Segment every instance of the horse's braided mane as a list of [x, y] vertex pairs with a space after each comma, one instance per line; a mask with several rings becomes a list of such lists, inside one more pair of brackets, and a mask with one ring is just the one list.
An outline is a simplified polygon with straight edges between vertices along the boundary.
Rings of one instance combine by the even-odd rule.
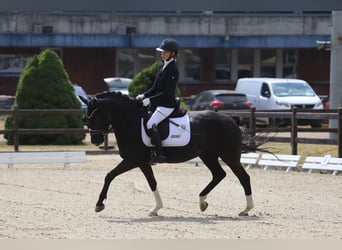
[[96, 95], [96, 98], [101, 99], [109, 99], [107, 98], [113, 99], [120, 98], [128, 101], [133, 99], [127, 95], [123, 94], [120, 92], [112, 92], [106, 91], [108, 92], [103, 92]]
[[106, 100], [115, 100], [119, 99], [121, 101], [119, 102], [123, 102], [127, 105], [133, 105], [134, 107], [138, 106], [139, 102], [133, 98], [127, 95], [123, 94], [120, 92], [102, 92], [104, 93], [100, 93], [95, 96], [100, 101], [105, 99]]

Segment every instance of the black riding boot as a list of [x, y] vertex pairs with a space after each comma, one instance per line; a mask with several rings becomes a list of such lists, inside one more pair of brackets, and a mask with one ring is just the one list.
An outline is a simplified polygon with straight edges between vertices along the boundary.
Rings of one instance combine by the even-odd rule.
[[152, 144], [154, 145], [154, 149], [152, 153], [151, 154], [151, 164], [162, 163], [166, 162], [166, 156], [165, 156], [163, 151], [160, 137], [158, 132], [156, 126], [153, 126], [153, 128], [148, 130], [149, 136], [150, 134]]

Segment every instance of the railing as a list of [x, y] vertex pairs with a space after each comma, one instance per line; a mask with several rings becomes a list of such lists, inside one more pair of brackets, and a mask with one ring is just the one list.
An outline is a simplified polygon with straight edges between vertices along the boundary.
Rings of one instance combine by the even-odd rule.
[[18, 122], [20, 116], [33, 115], [48, 115], [46, 114], [53, 115], [53, 114], [60, 115], [73, 115], [78, 114], [82, 115], [85, 112], [81, 109], [24, 109], [4, 110], [0, 109], [0, 115], [6, 115], [13, 114], [13, 118], [14, 124], [13, 129], [8, 129], [0, 130], [0, 134], [5, 134], [12, 133], [14, 138], [14, 150], [19, 152], [19, 135], [30, 134], [28, 135], [45, 134], [60, 134], [83, 133], [88, 133], [88, 130], [83, 128], [36, 128], [38, 129], [30, 128], [31, 129], [20, 128]]
[[[277, 142], [289, 142], [291, 145], [293, 155], [296, 155], [298, 151], [298, 143], [323, 144], [330, 144], [338, 146], [338, 157], [342, 157], [342, 109], [330, 109], [322, 110], [306, 109], [294, 108], [291, 110], [257, 110], [254, 108], [247, 110], [232, 110], [218, 111], [221, 112], [247, 119], [249, 120], [249, 127], [248, 131], [249, 135], [253, 137], [258, 133], [267, 132], [289, 132], [291, 137], [282, 137], [276, 136], [271, 138], [270, 141]], [[337, 127], [333, 128], [321, 127], [322, 128], [300, 127], [298, 125], [298, 119], [323, 120], [336, 120]], [[282, 119], [290, 119], [290, 127], [257, 127], [257, 120], [261, 118]], [[308, 133], [325, 132], [336, 134], [335, 139], [327, 138], [298, 138], [298, 132], [310, 132]]]
[[[337, 109], [319, 110], [294, 108], [291, 110], [257, 110], [254, 108], [247, 110], [234, 110], [218, 111], [221, 112], [247, 119], [249, 120], [249, 127], [248, 132], [250, 136], [254, 136], [258, 133], [267, 132], [289, 132], [291, 136], [283, 137], [275, 136], [270, 139], [270, 141], [279, 142], [289, 142], [291, 145], [293, 155], [297, 155], [298, 143], [325, 144], [338, 145], [338, 157], [342, 157], [342, 109]], [[14, 124], [14, 129], [0, 130], [0, 134], [12, 133], [14, 137], [14, 150], [19, 151], [19, 135], [26, 134], [54, 134], [77, 133], [89, 133], [88, 129], [80, 128], [50, 128], [28, 129], [20, 128], [18, 125], [18, 117], [25, 115], [36, 115], [57, 114], [61, 115], [84, 114], [84, 110], [78, 109], [27, 109], [1, 110], [0, 108], [0, 115], [6, 115], [13, 114]], [[337, 120], [337, 128], [330, 128], [324, 127], [320, 128], [298, 127], [298, 120], [300, 119]], [[282, 119], [290, 119], [291, 125], [288, 127], [283, 128], [279, 127], [258, 127], [256, 121], [261, 118]], [[308, 132], [312, 133], [319, 132], [326, 132], [335, 134], [336, 139], [326, 138], [298, 138], [298, 132]], [[104, 149], [108, 150], [108, 139], [105, 139]]]

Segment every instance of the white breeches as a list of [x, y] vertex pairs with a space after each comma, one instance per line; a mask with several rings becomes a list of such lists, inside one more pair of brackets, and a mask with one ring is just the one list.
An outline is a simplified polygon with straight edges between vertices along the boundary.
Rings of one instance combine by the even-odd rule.
[[147, 125], [147, 129], [152, 129], [153, 124], [154, 124], [158, 125], [161, 121], [168, 117], [174, 110], [174, 108], [170, 108], [159, 106], [158, 106], [155, 111], [152, 115], [150, 119], [148, 120]]

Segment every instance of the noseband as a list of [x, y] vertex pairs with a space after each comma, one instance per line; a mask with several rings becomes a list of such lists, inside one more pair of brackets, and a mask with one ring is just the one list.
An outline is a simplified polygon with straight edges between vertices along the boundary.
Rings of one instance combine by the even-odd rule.
[[[111, 131], [112, 127], [110, 123], [106, 129], [98, 130], [96, 130], [89, 128], [90, 134], [91, 136], [96, 135], [100, 135], [100, 134], [104, 136], [104, 135], [108, 134]], [[90, 120], [95, 114], [99, 109], [97, 108], [93, 110], [89, 116], [87, 114], [87, 119]]]

